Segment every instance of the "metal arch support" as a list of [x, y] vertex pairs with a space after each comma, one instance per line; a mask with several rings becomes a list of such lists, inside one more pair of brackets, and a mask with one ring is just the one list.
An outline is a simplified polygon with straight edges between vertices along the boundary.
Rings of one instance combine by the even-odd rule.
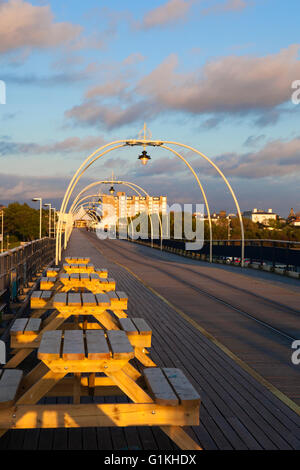
[[[181, 147], [189, 149], [202, 157], [212, 166], [213, 166], [222, 178], [227, 186], [234, 200], [240, 221], [242, 242], [241, 265], [243, 268], [244, 264], [244, 231], [243, 222], [239, 205], [233, 189], [225, 176], [219, 168], [206, 155], [190, 146], [172, 141], [161, 141], [149, 140], [145, 139], [131, 139], [114, 141], [99, 148], [88, 157], [84, 161], [75, 173], [70, 182], [62, 202], [58, 224], [56, 247], [56, 261], [60, 260], [61, 256], [61, 230], [63, 217], [65, 213], [68, 202], [73, 191], [78, 181], [84, 172], [97, 160], [107, 153], [117, 148], [125, 146], [145, 145], [156, 146], [161, 146], [164, 144], [177, 145]], [[105, 148], [112, 146], [113, 145], [115, 146], [104, 151], [100, 155], [96, 155]]]
[[163, 148], [169, 151], [170, 151], [179, 157], [188, 167], [193, 174], [202, 193], [204, 199], [209, 222], [210, 242], [210, 253], [209, 258], [211, 264], [212, 262], [212, 246], [213, 248], [212, 241], [212, 225], [210, 211], [208, 201], [203, 187], [197, 175], [192, 167], [187, 161], [180, 153], [169, 147], [161, 144], [161, 148]]

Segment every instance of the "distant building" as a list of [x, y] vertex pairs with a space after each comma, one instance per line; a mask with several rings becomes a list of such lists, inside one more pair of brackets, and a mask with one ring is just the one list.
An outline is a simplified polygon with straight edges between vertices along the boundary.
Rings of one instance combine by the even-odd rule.
[[287, 219], [287, 222], [291, 225], [296, 227], [300, 227], [300, 212], [295, 213], [293, 208], [291, 208], [291, 210]]
[[270, 220], [277, 220], [278, 216], [276, 213], [275, 214], [271, 208], [266, 211], [255, 208], [252, 210], [243, 212], [243, 217], [249, 218], [252, 222], [256, 223], [260, 223], [267, 226], [268, 225]]
[[107, 218], [112, 219], [111, 224], [115, 220], [122, 218], [133, 217], [140, 213], [152, 214], [156, 213], [167, 214], [167, 196], [128, 196], [123, 192], [117, 192], [116, 196], [112, 195], [107, 195], [105, 194], [101, 196], [102, 208], [102, 215], [103, 219]]
[[[211, 213], [210, 217], [212, 222], [217, 223], [221, 222], [226, 219], [236, 218], [236, 214], [231, 213], [227, 215], [226, 211], [225, 210], [221, 210], [219, 213], [213, 212], [215, 213]], [[193, 216], [197, 217], [201, 217], [203, 215], [199, 213], [194, 213]], [[204, 217], [204, 220], [208, 220], [208, 216], [206, 214]]]

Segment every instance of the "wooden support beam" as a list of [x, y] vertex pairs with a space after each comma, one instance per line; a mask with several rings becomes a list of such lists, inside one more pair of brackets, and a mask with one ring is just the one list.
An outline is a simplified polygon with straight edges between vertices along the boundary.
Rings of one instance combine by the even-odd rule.
[[177, 439], [181, 446], [185, 446], [185, 450], [201, 450], [189, 436], [183, 436], [184, 431], [176, 427], [198, 425], [199, 421], [196, 410], [193, 413], [188, 409], [181, 405], [174, 407], [158, 405], [151, 403], [140, 403], [136, 404], [132, 403], [120, 404], [115, 403], [113, 404], [88, 404], [74, 405], [70, 404], [42, 405], [17, 405], [12, 408], [8, 408], [0, 411], [0, 428], [13, 429], [60, 428], [89, 427], [107, 427], [146, 426], [162, 426], [162, 429], [173, 439]]

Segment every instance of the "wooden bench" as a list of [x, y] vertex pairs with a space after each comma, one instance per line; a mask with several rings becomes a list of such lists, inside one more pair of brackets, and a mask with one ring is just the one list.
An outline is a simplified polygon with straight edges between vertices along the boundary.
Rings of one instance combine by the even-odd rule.
[[44, 290], [38, 290], [32, 292], [30, 300], [30, 307], [33, 308], [46, 308], [48, 304], [54, 293], [54, 291]]
[[[6, 408], [14, 404], [20, 385], [23, 375], [23, 371], [16, 369], [2, 369], [0, 372], [0, 411], [2, 408]], [[1, 436], [1, 429], [0, 434]]]
[[48, 268], [46, 272], [46, 277], [57, 277], [58, 274], [60, 270], [61, 269], [54, 267], [50, 268]]
[[56, 281], [56, 277], [52, 277], [54, 276], [50, 277], [42, 277], [40, 280], [40, 290], [49, 290], [53, 289]]
[[15, 320], [10, 330], [10, 345], [12, 349], [28, 347], [32, 347], [31, 343], [36, 344], [36, 348], [38, 346], [38, 342], [35, 341], [41, 329], [42, 320], [39, 318], [21, 318]]
[[199, 394], [180, 369], [174, 368], [157, 368], [148, 368], [143, 370], [143, 376], [151, 395], [156, 403], [163, 405], [174, 406], [181, 404], [188, 407], [191, 406], [200, 406], [200, 398]]

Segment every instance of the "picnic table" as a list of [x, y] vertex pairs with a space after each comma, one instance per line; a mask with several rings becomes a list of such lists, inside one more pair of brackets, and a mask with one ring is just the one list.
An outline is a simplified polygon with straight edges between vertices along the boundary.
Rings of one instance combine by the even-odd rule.
[[[26, 377], [22, 378], [22, 371], [5, 369], [0, 379], [0, 436], [10, 429], [55, 428], [64, 427], [149, 426], [158, 426], [183, 449], [196, 450], [201, 449], [181, 427], [184, 426], [199, 425], [200, 396], [182, 372], [175, 368], [146, 368], [141, 373], [128, 363], [134, 356], [134, 351], [124, 331], [103, 331], [99, 330], [83, 331], [65, 331], [57, 330], [44, 332], [39, 346], [37, 355], [40, 362]], [[104, 395], [107, 386], [112, 384], [131, 400], [131, 403], [121, 403], [87, 404], [79, 403], [83, 388], [81, 374], [90, 374], [86, 384], [95, 393], [99, 388]], [[59, 383], [64, 381], [68, 374], [73, 374], [72, 388], [73, 404], [37, 405], [38, 402], [52, 390], [59, 396]]]

